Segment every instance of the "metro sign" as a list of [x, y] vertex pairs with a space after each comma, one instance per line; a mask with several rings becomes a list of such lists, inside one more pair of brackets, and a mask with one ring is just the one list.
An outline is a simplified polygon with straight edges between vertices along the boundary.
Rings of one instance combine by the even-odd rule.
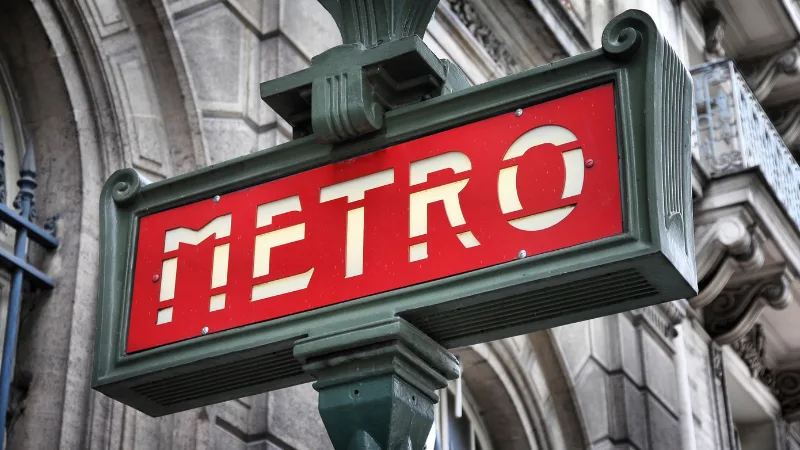
[[301, 312], [470, 271], [619, 234], [623, 231], [613, 85], [608, 84], [551, 101], [438, 133], [361, 156], [221, 196], [143, 217], [140, 222], [127, 352], [135, 352], [199, 336], [200, 329], [212, 333]]
[[[476, 86], [436, 95], [427, 100], [380, 112], [380, 121], [359, 120], [378, 130], [333, 144], [324, 138], [326, 114], [349, 118], [340, 108], [324, 113], [326, 72], [319, 59], [309, 70], [274, 81], [271, 99], [299, 136], [290, 142], [187, 174], [149, 184], [135, 169], [118, 170], [106, 183], [101, 196], [101, 264], [93, 388], [153, 417], [311, 381], [294, 352], [299, 340], [306, 349], [321, 336], [399, 319], [446, 348], [476, 344], [692, 296], [697, 288], [693, 241], [690, 134], [691, 78], [648, 16], [635, 12], [615, 18], [604, 30], [602, 49]], [[416, 36], [400, 43], [393, 71], [408, 62], [444, 68]], [[369, 58], [386, 56], [386, 46], [354, 62], [367, 78], [380, 75]], [[431, 78], [416, 86], [430, 87]]]

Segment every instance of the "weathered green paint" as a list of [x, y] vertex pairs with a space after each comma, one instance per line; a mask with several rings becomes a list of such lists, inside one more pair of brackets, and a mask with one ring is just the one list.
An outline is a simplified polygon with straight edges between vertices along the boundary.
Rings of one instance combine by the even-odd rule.
[[[311, 377], [291, 353], [297, 341], [400, 316], [447, 349], [525, 333], [693, 295], [696, 291], [690, 177], [691, 79], [650, 18], [640, 11], [629, 11], [613, 20], [604, 31], [601, 49], [497, 80], [414, 104], [385, 110], [381, 129], [337, 145], [313, 135], [188, 174], [147, 185], [133, 169], [120, 170], [108, 180], [101, 197], [101, 273], [93, 386], [104, 394], [155, 416], [310, 381]], [[623, 203], [623, 235], [303, 313], [214, 334], [197, 338], [131, 355], [125, 354], [137, 225], [141, 216], [252, 186], [464, 124], [611, 82], [615, 85]], [[314, 82], [313, 67], [293, 80], [282, 79], [266, 85], [267, 97], [288, 91], [288, 103], [306, 98], [301, 91]], [[412, 36], [373, 48], [395, 48], [393, 55], [410, 55], [436, 69], [438, 59], [428, 58], [420, 40]], [[305, 108], [306, 117], [290, 124], [307, 124], [307, 131], [314, 131], [308, 102], [301, 108], [290, 107], [277, 111], [286, 118]], [[360, 68], [380, 59], [366, 51], [352, 54]], [[622, 287], [638, 295], [615, 298]], [[388, 379], [376, 383], [389, 390]], [[449, 79], [446, 70], [439, 80]]]
[[344, 44], [359, 44], [369, 48], [411, 36], [424, 36], [426, 28], [434, 13], [438, 0], [383, 0], [379, 1], [349, 0], [318, 0], [333, 17], [340, 31]]
[[319, 391], [319, 410], [335, 449], [371, 449], [421, 449], [433, 424], [434, 416], [434, 405], [438, 400], [435, 390], [445, 388], [447, 380], [457, 378], [460, 372], [455, 357], [434, 341], [400, 318], [393, 318], [300, 340], [295, 344], [294, 354], [304, 363], [303, 370], [311, 374], [318, 380], [313, 387]]
[[344, 43], [312, 58], [311, 68], [277, 79], [261, 83], [261, 98], [292, 126], [295, 138], [313, 134], [320, 143], [345, 141], [383, 128], [385, 112], [468, 87], [469, 83], [460, 68], [448, 61], [438, 59], [421, 40], [439, 0], [389, 0], [385, 1], [343, 0], [318, 0], [335, 19]]
[[368, 49], [360, 44], [349, 44], [335, 47], [313, 58], [311, 67], [285, 77], [261, 83], [261, 98], [293, 127], [295, 138], [313, 134], [318, 142], [339, 142], [381, 129], [384, 123], [384, 114], [388, 111], [468, 87], [468, 81], [460, 69], [449, 61], [439, 60], [423, 42], [419, 36], [410, 36]]

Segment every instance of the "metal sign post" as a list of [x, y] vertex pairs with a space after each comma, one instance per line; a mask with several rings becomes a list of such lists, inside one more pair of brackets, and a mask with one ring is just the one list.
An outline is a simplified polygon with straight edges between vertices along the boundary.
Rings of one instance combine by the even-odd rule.
[[631, 10], [614, 19], [604, 31], [602, 49], [471, 88], [453, 63], [437, 59], [421, 40], [437, 0], [406, 2], [370, 1], [365, 13], [352, 1], [320, 0], [337, 22], [345, 43], [313, 58], [311, 68], [261, 85], [261, 97], [294, 128], [294, 142], [150, 185], [130, 168], [112, 175], [101, 198], [103, 265], [93, 388], [153, 416], [316, 380], [321, 415], [336, 449], [421, 449], [430, 429], [437, 390], [459, 375], [458, 361], [445, 349], [493, 340], [690, 296], [696, 292], [690, 174], [691, 80], [684, 67], [646, 14]]

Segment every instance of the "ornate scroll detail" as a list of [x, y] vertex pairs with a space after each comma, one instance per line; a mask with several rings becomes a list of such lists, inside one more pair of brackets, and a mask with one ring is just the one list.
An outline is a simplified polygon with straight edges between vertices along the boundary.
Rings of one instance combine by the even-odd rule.
[[732, 349], [741, 357], [750, 370], [752, 376], [760, 381], [771, 390], [781, 405], [784, 418], [788, 421], [795, 421], [800, 420], [800, 370], [792, 370], [774, 371], [766, 366], [764, 359], [765, 355], [765, 338], [761, 324], [757, 324], [738, 341], [731, 344]]
[[775, 380], [772, 386], [773, 390], [781, 405], [783, 416], [788, 422], [800, 420], [800, 370], [788, 370], [779, 372], [775, 375]]
[[778, 310], [784, 309], [790, 305], [792, 300], [789, 287], [789, 274], [783, 271], [771, 277], [730, 288], [726, 288], [711, 304], [704, 309], [705, 327], [714, 340], [721, 345], [732, 343], [742, 338], [754, 325], [764, 308], [768, 306]]
[[713, 61], [725, 58], [725, 52], [722, 45], [726, 23], [722, 14], [715, 6], [713, 2], [709, 0], [704, 7], [702, 13], [702, 22], [705, 40], [704, 53], [704, 57], [706, 61]]
[[617, 17], [610, 22], [604, 30], [602, 37], [602, 44], [604, 52], [611, 58], [626, 60], [631, 59], [636, 53], [641, 46], [643, 39], [640, 29], [641, 30], [647, 27], [642, 22], [630, 17], [621, 18]]
[[762, 324], [757, 324], [740, 339], [732, 343], [731, 347], [742, 359], [748, 367], [752, 376], [760, 379], [768, 370], [764, 361], [766, 347]]
[[720, 219], [708, 230], [698, 237], [696, 250], [698, 279], [704, 282], [698, 295], [690, 300], [691, 307], [700, 308], [709, 304], [716, 299], [727, 285], [735, 273], [742, 271], [753, 271], [761, 268], [764, 262], [764, 256], [760, 243], [753, 236], [755, 229], [747, 225], [742, 217], [726, 217]]
[[518, 72], [522, 69], [520, 64], [510, 53], [507, 48], [505, 43], [484, 23], [477, 12], [469, 1], [465, 0], [447, 0], [446, 2], [450, 8], [460, 21], [479, 42], [495, 63], [499, 65], [505, 72], [510, 74]]
[[[146, 179], [134, 169], [127, 168], [115, 172], [109, 179], [109, 181], [113, 180], [113, 190], [111, 195], [116, 204], [125, 205], [131, 203], [139, 194], [143, 186], [150, 182]], [[108, 181], [106, 185], [111, 185]]]
[[796, 422], [800, 421], [800, 369], [795, 369], [776, 371], [765, 368], [759, 376], [760, 380], [768, 387], [779, 402], [780, 403], [783, 417], [787, 422]]
[[800, 147], [800, 103], [795, 103], [770, 112], [770, 116], [777, 130], [788, 147], [795, 151]]
[[790, 75], [794, 75], [800, 72], [800, 43], [783, 50], [761, 61], [754, 64], [754, 68], [746, 78], [748, 83], [759, 102], [763, 102], [769, 95], [772, 91], [779, 75], [783, 74]]

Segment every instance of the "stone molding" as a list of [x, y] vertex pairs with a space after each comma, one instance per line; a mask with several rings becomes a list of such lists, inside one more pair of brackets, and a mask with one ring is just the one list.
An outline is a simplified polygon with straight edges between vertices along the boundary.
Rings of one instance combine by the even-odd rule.
[[755, 228], [751, 225], [752, 221], [746, 215], [739, 214], [718, 219], [705, 233], [698, 233], [696, 248], [698, 279], [703, 283], [699, 294], [688, 301], [693, 308], [701, 308], [708, 305], [717, 298], [737, 272], [758, 270], [764, 263], [764, 254], [758, 239], [754, 239]]
[[795, 44], [753, 64], [747, 76], [745, 77], [748, 84], [759, 102], [763, 103], [771, 93], [776, 83], [777, 79], [780, 75], [796, 75], [800, 70], [800, 43]]
[[791, 272], [785, 263], [766, 265], [763, 247], [764, 234], [749, 213], [743, 209], [738, 209], [733, 212], [718, 218], [708, 226], [699, 228], [696, 252], [698, 272], [701, 288], [699, 294], [688, 301], [694, 309], [703, 309], [704, 325], [710, 336], [720, 345], [736, 343], [751, 330], [765, 308], [784, 309], [792, 303], [790, 284], [792, 277]]
[[781, 410], [783, 418], [788, 422], [800, 422], [800, 369], [773, 372], [768, 370], [762, 375], [761, 379], [771, 390], [781, 405]]

